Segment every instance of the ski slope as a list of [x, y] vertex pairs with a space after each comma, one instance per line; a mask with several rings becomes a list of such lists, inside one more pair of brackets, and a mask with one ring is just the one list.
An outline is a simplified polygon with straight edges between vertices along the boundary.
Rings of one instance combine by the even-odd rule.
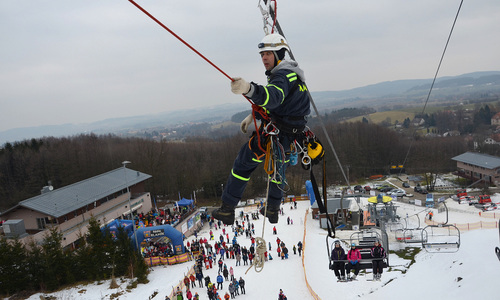
[[[319, 228], [318, 221], [311, 219], [310, 202], [300, 201], [296, 209], [291, 210], [289, 204], [284, 204], [284, 214], [277, 225], [278, 235], [272, 235], [273, 225], [266, 221], [264, 232], [266, 243], [271, 242], [273, 260], [265, 263], [264, 269], [257, 273], [253, 268], [247, 271], [247, 266], [235, 266], [235, 260], [224, 260], [228, 267], [233, 266], [236, 278], [243, 277], [246, 282], [246, 294], [237, 296], [236, 299], [277, 299], [279, 289], [283, 289], [289, 300], [298, 299], [333, 299], [339, 297], [343, 299], [394, 299], [398, 298], [411, 299], [486, 299], [500, 299], [500, 289], [496, 284], [500, 275], [500, 264], [493, 249], [500, 244], [498, 229], [485, 229], [461, 233], [461, 246], [459, 252], [447, 254], [432, 254], [422, 251], [416, 257], [416, 262], [409, 267], [410, 262], [390, 253], [391, 269], [385, 269], [381, 281], [367, 281], [372, 275], [360, 273], [356, 282], [338, 283], [332, 271], [328, 269], [328, 260], [326, 244], [326, 231]], [[149, 276], [150, 283], [127, 290], [128, 281], [123, 279], [118, 280], [120, 287], [116, 289], [109, 289], [109, 281], [75, 287], [49, 294], [37, 294], [30, 296], [31, 300], [40, 299], [40, 295], [50, 295], [60, 299], [164, 299], [182, 279], [194, 262], [190, 262], [178, 265], [154, 267]], [[470, 219], [474, 223], [478, 217], [468, 212], [461, 212], [457, 209], [449, 214], [450, 222], [463, 223]], [[276, 241], [277, 236], [284, 241], [289, 250], [289, 259], [283, 260], [277, 258]], [[304, 240], [304, 268], [302, 262], [302, 257], [293, 254], [292, 248], [299, 240]], [[423, 207], [415, 207], [411, 205], [400, 205], [397, 213], [404, 217], [407, 212], [421, 211]], [[257, 237], [262, 235], [263, 217], [254, 222]], [[214, 283], [218, 271], [214, 268], [204, 272], [204, 276], [209, 275]], [[205, 289], [196, 287], [191, 292], [198, 292], [201, 299], [208, 299]], [[250, 247], [250, 239], [240, 236], [237, 241], [243, 246]], [[395, 249], [403, 246], [392, 240], [390, 248]], [[199, 234], [208, 238], [208, 225]], [[338, 232], [338, 237], [349, 236], [351, 232]], [[293, 221], [293, 225], [287, 225], [286, 219], [289, 215]], [[223, 231], [219, 229], [213, 233], [216, 239]], [[437, 220], [444, 217], [435, 210]], [[224, 283], [223, 294], [227, 291], [228, 283]], [[487, 219], [483, 221], [494, 221]]]

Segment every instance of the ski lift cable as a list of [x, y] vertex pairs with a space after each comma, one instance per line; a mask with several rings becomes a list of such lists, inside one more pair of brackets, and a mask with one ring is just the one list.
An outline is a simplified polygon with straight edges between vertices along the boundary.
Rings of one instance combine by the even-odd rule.
[[[439, 62], [432, 82], [422, 110], [421, 115], [423, 116], [424, 113], [434, 86], [436, 80], [442, 63], [447, 49], [455, 26], [463, 3], [463, 0], [461, 0], [460, 4], [457, 11], [456, 15], [451, 28], [444, 48]], [[414, 138], [413, 138], [410, 143], [407, 153], [403, 162], [403, 166], [404, 166], [408, 158], [411, 149], [415, 140]], [[412, 136], [415, 136], [417, 128], [415, 128]], [[400, 176], [402, 171], [401, 169], [400, 174]]]
[[[258, 6], [263, 16], [263, 28], [266, 35], [269, 33], [267, 26], [267, 25], [271, 25], [271, 33], [274, 33], [274, 29], [277, 17], [277, 5], [276, 1], [272, 0], [267, 3], [266, 4], [267, 0], [264, 0], [264, 4], [266, 5], [266, 9], [263, 8], [260, 3], [263, 0], [259, 0]], [[267, 21], [267, 20], [270, 16], [269, 11], [274, 11], [273, 22], [272, 24]], [[274, 7], [272, 7], [271, 2], [274, 2]]]

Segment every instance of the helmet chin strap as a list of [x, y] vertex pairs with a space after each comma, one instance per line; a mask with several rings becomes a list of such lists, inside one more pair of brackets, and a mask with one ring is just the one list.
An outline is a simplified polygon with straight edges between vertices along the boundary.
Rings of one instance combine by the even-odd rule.
[[275, 59], [275, 66], [273, 67], [276, 67], [281, 61], [278, 56], [277, 52], [275, 51], [273, 51], [273, 52]]

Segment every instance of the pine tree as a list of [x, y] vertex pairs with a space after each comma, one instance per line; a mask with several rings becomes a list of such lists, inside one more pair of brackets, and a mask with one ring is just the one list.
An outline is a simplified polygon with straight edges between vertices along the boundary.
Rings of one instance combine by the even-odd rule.
[[55, 226], [54, 228], [50, 229], [43, 241], [42, 250], [43, 272], [43, 283], [48, 291], [53, 291], [63, 285], [73, 282], [73, 277], [69, 268], [69, 262], [70, 256], [68, 256], [64, 253], [61, 242], [62, 240], [62, 235]]
[[26, 267], [27, 258], [26, 254], [26, 250], [23, 244], [17, 240], [11, 241], [0, 239], [0, 294], [5, 295], [9, 295], [16, 292], [25, 290], [25, 284], [27, 283], [28, 279]]
[[114, 243], [110, 231], [105, 227], [102, 231], [99, 224], [95, 218], [90, 218], [89, 223], [87, 241], [89, 248], [90, 246], [89, 253], [90, 254], [88, 267], [90, 278], [94, 280], [100, 280], [110, 278], [112, 270], [112, 256], [114, 252]]

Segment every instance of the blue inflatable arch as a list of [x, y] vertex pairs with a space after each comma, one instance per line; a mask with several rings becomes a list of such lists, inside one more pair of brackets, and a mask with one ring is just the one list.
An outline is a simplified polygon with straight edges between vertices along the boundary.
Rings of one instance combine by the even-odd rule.
[[159, 225], [161, 226], [146, 227], [142, 227], [136, 230], [137, 241], [140, 245], [144, 239], [148, 238], [152, 238], [165, 236], [169, 238], [173, 245], [173, 250], [176, 255], [183, 254], [185, 250], [183, 242], [183, 234], [170, 225]]

